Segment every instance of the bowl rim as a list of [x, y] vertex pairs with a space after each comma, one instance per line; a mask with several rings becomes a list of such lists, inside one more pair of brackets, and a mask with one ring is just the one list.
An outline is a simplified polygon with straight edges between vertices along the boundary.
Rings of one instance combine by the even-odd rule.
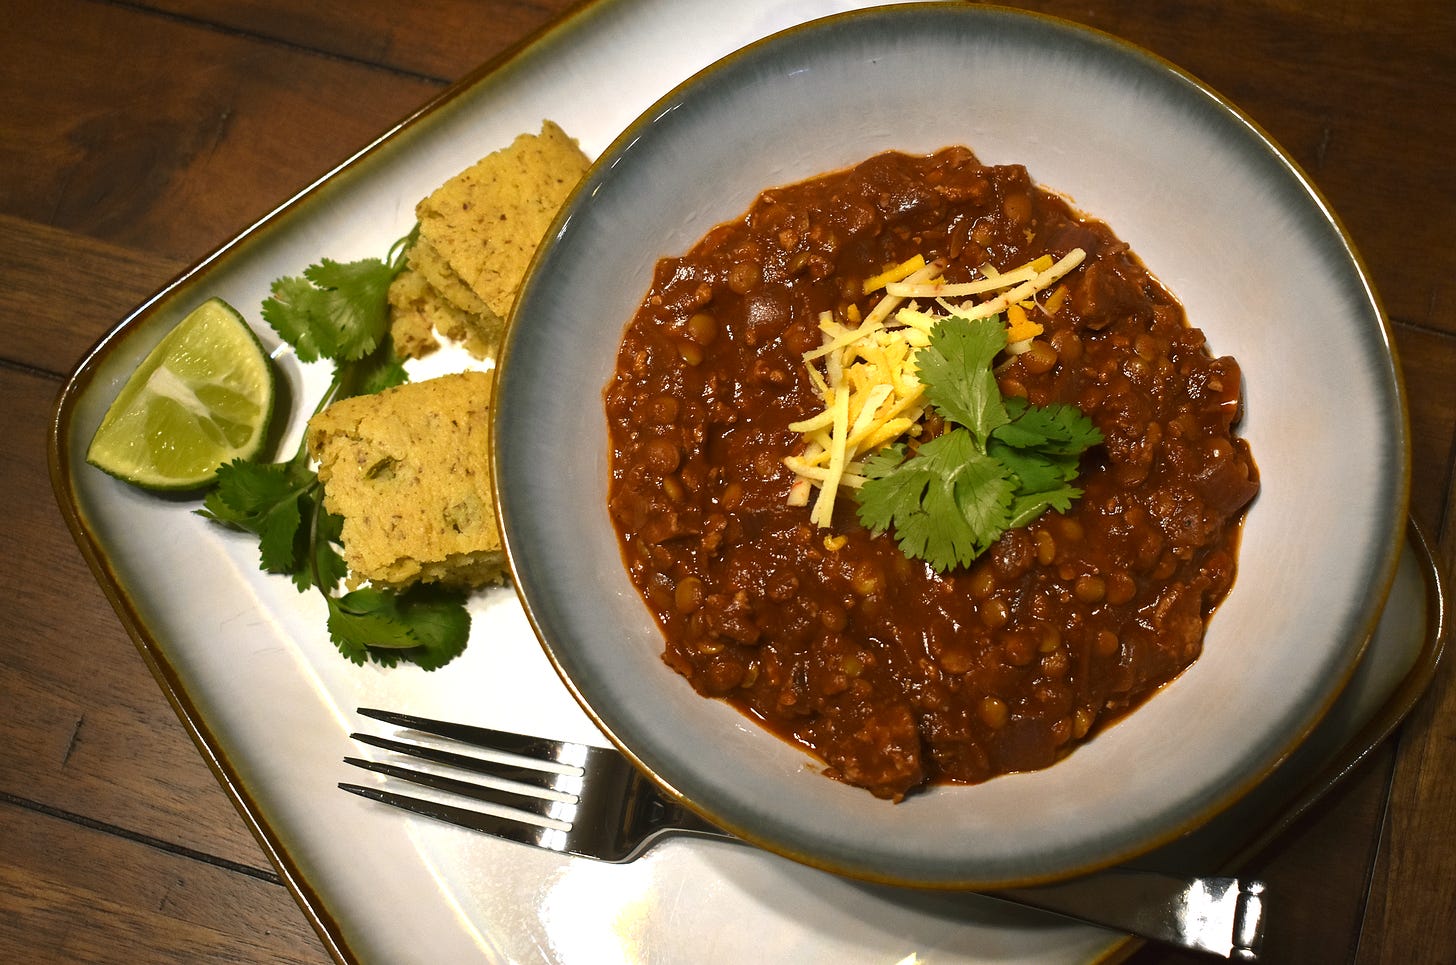
[[[1066, 18], [994, 4], [967, 5], [949, 0], [889, 4], [838, 13], [797, 24], [740, 47], [685, 79], [650, 105], [601, 152], [561, 208], [531, 262], [511, 312], [499, 358], [492, 403], [491, 482], [499, 531], [513, 586], [532, 629], [560, 679], [603, 736], [675, 801], [753, 844], [820, 869], [877, 884], [953, 890], [1024, 886], [1071, 878], [1136, 858], [1197, 828], [1234, 804], [1279, 767], [1320, 723], [1348, 684], [1373, 634], [1394, 581], [1407, 524], [1410, 494], [1411, 458], [1407, 392], [1389, 318], [1354, 239], [1322, 193], [1296, 161], [1259, 124], [1214, 89], [1171, 61], [1117, 35]], [[1243, 126], [1279, 166], [1283, 167], [1332, 228], [1369, 302], [1389, 367], [1381, 371], [1398, 403], [1399, 458], [1394, 477], [1378, 557], [1371, 560], [1371, 593], [1358, 627], [1351, 630], [1339, 674], [1304, 727], [1288, 735], [1280, 751], [1265, 767], [1255, 768], [1181, 820], [1132, 846], [1049, 872], [1030, 870], [1023, 874], [986, 876], [971, 870], [953, 879], [932, 880], [832, 861], [718, 816], [711, 804], [685, 794], [633, 750], [589, 700], [570, 673], [545, 629], [518, 567], [521, 544], [513, 537], [512, 496], [503, 490], [499, 468], [500, 408], [495, 403], [508, 379], [517, 314], [542, 281], [542, 267], [570, 227], [572, 219], [627, 149], [689, 94], [714, 77], [802, 35], [848, 23], [914, 15], [945, 15], [989, 22], [1001, 18], [1034, 22], [1064, 35], [1110, 48], [1119, 57], [1142, 62], [1208, 99], [1235, 124]]]

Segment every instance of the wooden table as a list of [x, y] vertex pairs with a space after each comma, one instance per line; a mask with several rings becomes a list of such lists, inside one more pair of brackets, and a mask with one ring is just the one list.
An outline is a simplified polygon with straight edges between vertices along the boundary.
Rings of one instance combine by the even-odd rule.
[[[26, 0], [8, 5], [0, 41], [0, 290], [5, 441], [0, 479], [10, 508], [1, 539], [10, 574], [0, 590], [10, 629], [0, 653], [0, 952], [3, 960], [320, 962], [329, 956], [191, 744], [81, 558], [57, 511], [45, 463], [46, 424], [58, 389], [84, 351], [148, 294], [484, 60], [500, 55], [571, 5], [571, 0], [429, 0], [423, 3], [176, 0]], [[1243, 108], [1294, 156], [1332, 203], [1363, 253], [1388, 310], [1405, 368], [1414, 441], [1413, 514], [1432, 536], [1447, 572], [1456, 564], [1456, 241], [1456, 7], [1443, 0], [1269, 0], [1118, 3], [1113, 0], [1036, 0], [1019, 4], [1114, 32], [1184, 67]], [[1456, 669], [1447, 663], [1409, 721], [1350, 780], [1256, 862], [1273, 889], [1269, 961], [1453, 962], [1456, 945]], [[1146, 949], [1140, 961], [1176, 960]]]

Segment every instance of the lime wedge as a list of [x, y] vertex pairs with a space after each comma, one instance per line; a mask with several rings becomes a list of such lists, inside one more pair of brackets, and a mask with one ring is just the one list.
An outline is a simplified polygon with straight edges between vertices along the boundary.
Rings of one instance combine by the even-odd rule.
[[126, 481], [149, 489], [180, 490], [199, 488], [213, 481], [218, 467], [236, 458], [254, 456], [263, 444], [274, 403], [273, 371], [262, 345], [242, 317], [222, 299], [213, 298], [197, 307], [169, 332], [131, 375], [105, 415], [87, 451], [87, 462]]

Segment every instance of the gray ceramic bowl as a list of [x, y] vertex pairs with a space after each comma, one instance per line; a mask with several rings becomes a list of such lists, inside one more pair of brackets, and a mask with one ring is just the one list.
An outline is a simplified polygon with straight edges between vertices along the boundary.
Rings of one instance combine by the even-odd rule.
[[[1357, 663], [1389, 587], [1405, 521], [1409, 466], [1402, 388], [1384, 315], [1350, 242], [1321, 198], [1285, 154], [1234, 108], [1178, 69], [1122, 42], [1063, 22], [994, 8], [929, 3], [848, 14], [790, 30], [732, 55], [667, 95], [607, 149], [557, 223], [519, 300], [499, 377], [495, 473], [501, 519], [518, 592], [558, 672], [610, 739], [669, 790], [710, 819], [764, 847], [829, 870], [868, 879], [933, 887], [983, 887], [1069, 876], [1137, 855], [1196, 826], [1249, 790], [1302, 740], [1339, 692]], [[602, 398], [623, 328], [649, 286], [655, 260], [684, 251], [713, 225], [740, 215], [760, 190], [849, 165], [888, 148], [925, 153], [949, 144], [966, 144], [987, 163], [1023, 162], [1036, 180], [1110, 225], [1178, 297], [1217, 353], [1236, 356], [1245, 371], [1247, 436], [1260, 467], [1263, 488], [1246, 521], [1237, 584], [1212, 621], [1202, 659], [1143, 707], [1053, 767], [968, 787], [938, 787], [895, 806], [823, 777], [808, 758], [722, 704], [703, 699], [661, 662], [662, 637], [626, 574], [606, 508], [608, 458]]]

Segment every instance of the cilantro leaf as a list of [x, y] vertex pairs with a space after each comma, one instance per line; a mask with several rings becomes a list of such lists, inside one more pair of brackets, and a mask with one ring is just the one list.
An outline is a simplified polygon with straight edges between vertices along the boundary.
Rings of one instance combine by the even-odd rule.
[[403, 257], [389, 262], [371, 258], [345, 263], [325, 259], [304, 269], [302, 276], [289, 276], [275, 280], [262, 307], [263, 318], [278, 335], [293, 346], [300, 360], [306, 363], [328, 358], [339, 362], [357, 361], [373, 353], [386, 339], [389, 329], [387, 293], [389, 286], [404, 265]]
[[312, 566], [295, 575], [295, 582], [302, 593], [314, 585], [325, 590], [339, 585], [347, 576], [347, 565], [337, 547], [341, 538], [343, 518], [327, 512], [320, 503], [315, 509], [316, 513], [313, 533]]
[[914, 477], [896, 473], [907, 457], [907, 447], [902, 443], [896, 443], [884, 447], [863, 460], [863, 471], [867, 482], [857, 492], [859, 504], [857, 514], [862, 524], [876, 533], [885, 531], [893, 525], [897, 506], [903, 501], [920, 499], [921, 492], [912, 488], [915, 482]]
[[926, 387], [926, 398], [945, 419], [958, 423], [982, 441], [995, 429], [1009, 420], [992, 367], [995, 357], [1006, 345], [1005, 329], [997, 317], [972, 321], [953, 316], [939, 321], [931, 331], [929, 344], [917, 352], [915, 359], [920, 378]]
[[862, 465], [866, 480], [858, 492], [860, 522], [875, 535], [892, 529], [904, 553], [924, 560], [938, 571], [969, 565], [1008, 530], [1029, 524], [1049, 508], [1065, 512], [1083, 492], [1073, 485], [1084, 450], [1102, 441], [1102, 435], [1077, 407], [1061, 404], [1038, 407], [1021, 398], [1002, 398], [993, 368], [996, 357], [1006, 348], [1005, 330], [999, 318], [969, 320], [954, 316], [937, 321], [927, 345], [914, 358], [927, 400], [949, 424], [946, 431], [910, 452], [904, 444], [891, 445], [867, 458]]
[[1011, 447], [1061, 453], [1079, 453], [1103, 440], [1102, 434], [1094, 427], [1089, 419], [1074, 406], [1058, 402], [1047, 406], [1033, 406], [1022, 397], [1004, 400], [1010, 421], [996, 428], [991, 434], [997, 440]]
[[1044, 407], [1032, 406], [1023, 398], [1007, 400], [1007, 408], [1012, 420], [995, 429], [987, 441], [987, 451], [1010, 467], [1020, 479], [1022, 491], [1029, 493], [1051, 492], [1063, 488], [1077, 476], [1081, 453], [1104, 438], [1086, 416], [1073, 406], [1059, 403]]
[[397, 600], [393, 595], [374, 588], [364, 588], [329, 598], [328, 628], [331, 638], [342, 654], [356, 664], [362, 664], [371, 657], [371, 648], [387, 651], [376, 656], [379, 661], [393, 666], [398, 657], [389, 651], [409, 649], [417, 645], [407, 623], [399, 618]]
[[1021, 492], [1036, 493], [1050, 491], [1068, 483], [1077, 476], [1080, 462], [1078, 455], [1068, 454], [1050, 454], [1029, 450], [1022, 450], [1000, 444], [993, 439], [987, 449], [988, 454], [1004, 464], [1019, 479]]
[[357, 665], [371, 659], [385, 666], [394, 666], [403, 658], [428, 670], [437, 669], [462, 652], [468, 639], [470, 621], [468, 613], [455, 595], [434, 587], [418, 586], [402, 593], [394, 593], [372, 588], [359, 589], [330, 599], [328, 625], [331, 638], [342, 654]]
[[876, 533], [894, 527], [898, 543], [908, 555], [923, 559], [939, 571], [970, 563], [1003, 533], [1016, 488], [1015, 479], [1003, 463], [984, 454], [969, 431], [957, 428], [921, 445], [914, 456], [893, 466], [889, 458], [866, 464], [867, 482], [859, 489], [861, 523]]
[[418, 646], [416, 650], [411, 652], [410, 659], [424, 670], [433, 670], [446, 664], [465, 649], [469, 637], [470, 617], [457, 593], [428, 585], [418, 585], [400, 598], [400, 607], [412, 626]]
[[305, 517], [300, 503], [316, 481], [306, 467], [296, 462], [267, 464], [244, 460], [235, 460], [219, 468], [216, 487], [208, 493], [200, 514], [229, 527], [252, 533], [259, 537], [261, 568], [268, 572], [290, 574], [298, 570], [305, 562], [306, 535], [301, 528]]
[[329, 323], [328, 294], [316, 288], [304, 277], [285, 277], [274, 281], [270, 289], [270, 296], [263, 304], [261, 313], [263, 318], [283, 340], [293, 346], [299, 360], [306, 363], [334, 357], [340, 350], [338, 334]]
[[334, 396], [335, 400], [356, 395], [373, 394], [408, 381], [408, 373], [387, 342], [373, 352], [356, 361], [340, 365], [337, 379], [340, 386]]
[[1049, 508], [1063, 513], [1069, 510], [1073, 501], [1082, 495], [1082, 489], [1068, 485], [1033, 493], [1022, 491], [1013, 499], [1004, 528], [1008, 530], [1028, 525]]
[[381, 343], [389, 328], [387, 291], [397, 272], [389, 265], [377, 259], [367, 259], [346, 263], [323, 259], [320, 263], [305, 268], [304, 277], [321, 291], [327, 293], [323, 305], [330, 328], [337, 334], [339, 348], [332, 356], [342, 360], [357, 360], [371, 353]]

